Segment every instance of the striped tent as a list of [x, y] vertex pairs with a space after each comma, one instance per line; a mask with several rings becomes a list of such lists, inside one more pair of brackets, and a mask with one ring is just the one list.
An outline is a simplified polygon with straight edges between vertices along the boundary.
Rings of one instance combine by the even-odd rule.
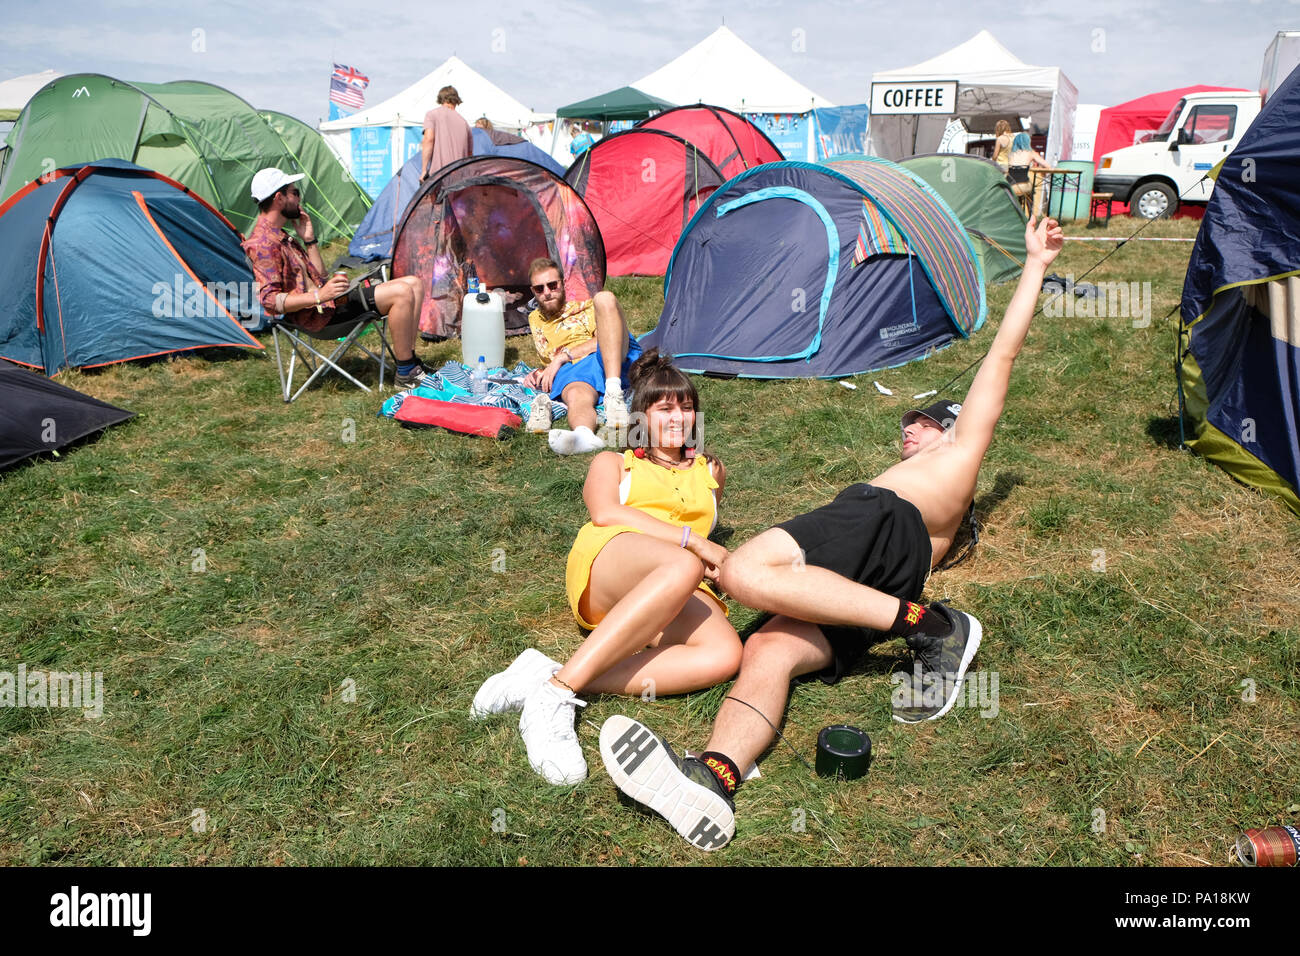
[[678, 366], [696, 373], [766, 378], [843, 376], [904, 364], [979, 330], [986, 317], [983, 271], [965, 230], [942, 198], [916, 176], [891, 162], [870, 158], [820, 165], [798, 162], [767, 163], [734, 177], [716, 191], [691, 220], [674, 250], [665, 279], [665, 305], [659, 323], [642, 341], [675, 355]]

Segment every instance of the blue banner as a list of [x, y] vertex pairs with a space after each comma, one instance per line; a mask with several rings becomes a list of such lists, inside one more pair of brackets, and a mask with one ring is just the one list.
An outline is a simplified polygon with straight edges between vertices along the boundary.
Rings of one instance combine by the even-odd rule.
[[393, 130], [390, 126], [354, 128], [351, 132], [352, 175], [358, 183], [372, 198], [376, 199], [393, 174], [391, 140]]
[[869, 117], [869, 104], [832, 108], [821, 108], [814, 111], [816, 130], [815, 146], [818, 160], [845, 153], [865, 153], [867, 128]]
[[786, 160], [803, 161], [809, 159], [809, 138], [812, 113], [799, 114], [747, 113], [744, 116], [766, 135], [781, 152]]

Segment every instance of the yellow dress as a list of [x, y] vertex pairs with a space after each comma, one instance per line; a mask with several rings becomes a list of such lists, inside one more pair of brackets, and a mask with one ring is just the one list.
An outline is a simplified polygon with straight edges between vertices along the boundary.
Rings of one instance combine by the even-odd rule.
[[[696, 534], [707, 538], [716, 520], [717, 506], [713, 491], [719, 487], [712, 475], [708, 460], [702, 455], [696, 457], [691, 467], [686, 469], [670, 469], [638, 457], [630, 449], [624, 452], [624, 482], [628, 483], [624, 504], [678, 527], [689, 525]], [[597, 526], [589, 521], [579, 532], [569, 554], [566, 569], [566, 591], [571, 608], [579, 624], [589, 631], [596, 626], [583, 619], [578, 609], [580, 600], [589, 583], [591, 567], [598, 554], [613, 537], [624, 532], [643, 533], [638, 529], [623, 525]], [[702, 581], [699, 588], [726, 609], [721, 599]]]

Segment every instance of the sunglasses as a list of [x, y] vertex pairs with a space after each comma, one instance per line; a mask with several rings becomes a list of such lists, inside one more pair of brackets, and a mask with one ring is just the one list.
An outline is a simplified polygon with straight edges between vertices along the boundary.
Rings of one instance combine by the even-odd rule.
[[539, 295], [544, 291], [557, 291], [561, 281], [557, 279], [546, 283], [536, 284], [531, 286], [533, 293]]
[[296, 198], [301, 196], [299, 189], [295, 186], [288, 186], [290, 187], [285, 187], [282, 191]]

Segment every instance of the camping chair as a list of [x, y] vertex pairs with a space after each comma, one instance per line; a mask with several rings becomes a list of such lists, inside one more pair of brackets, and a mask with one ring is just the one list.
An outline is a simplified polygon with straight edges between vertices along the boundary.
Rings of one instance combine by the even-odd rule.
[[[348, 352], [354, 348], [379, 364], [379, 389], [383, 388], [386, 365], [390, 358], [396, 375], [397, 360], [387, 335], [387, 318], [376, 311], [367, 311], [316, 330], [309, 330], [276, 315], [271, 323], [284, 403], [292, 402], [321, 375], [333, 370], [366, 392], [372, 391], [339, 364]], [[358, 340], [372, 324], [379, 331], [380, 343], [377, 354]], [[311, 373], [297, 390], [293, 391], [293, 380], [298, 362]], [[336, 342], [336, 347], [328, 355], [313, 345], [313, 341], [320, 343], [322, 349], [329, 347], [323, 343]], [[362, 281], [378, 278], [383, 282], [384, 268], [364, 277]]]

